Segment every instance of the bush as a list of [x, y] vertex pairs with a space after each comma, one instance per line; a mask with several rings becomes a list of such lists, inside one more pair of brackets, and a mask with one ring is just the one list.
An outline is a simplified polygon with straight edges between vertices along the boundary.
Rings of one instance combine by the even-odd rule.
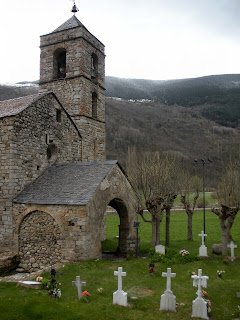
[[[199, 208], [203, 208], [203, 199], [201, 198], [197, 200], [197, 207]], [[205, 209], [208, 205], [208, 201], [205, 200]]]
[[151, 248], [148, 253], [148, 257], [151, 263], [159, 262], [167, 264], [182, 264], [200, 260], [202, 259], [196, 255], [198, 254], [190, 253], [183, 255], [178, 251], [174, 249], [170, 248], [166, 248], [166, 253], [165, 255], [157, 253], [155, 253], [155, 249], [153, 248]]

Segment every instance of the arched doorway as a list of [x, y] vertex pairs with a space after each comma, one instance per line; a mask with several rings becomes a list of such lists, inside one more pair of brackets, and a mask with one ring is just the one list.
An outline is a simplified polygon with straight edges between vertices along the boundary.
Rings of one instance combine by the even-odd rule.
[[[117, 220], [118, 234], [118, 241], [117, 245], [116, 250], [114, 250], [117, 254], [121, 254], [123, 255], [127, 253], [128, 252], [127, 241], [129, 234], [129, 226], [128, 211], [126, 206], [122, 200], [117, 198], [115, 198], [109, 202], [108, 206], [115, 210], [115, 215], [117, 212], [119, 219], [115, 219], [116, 222]], [[116, 231], [117, 230], [115, 225], [114, 227]], [[105, 222], [105, 218], [104, 216], [104, 220]], [[111, 253], [113, 253], [112, 251], [111, 249]], [[102, 228], [104, 227], [103, 225]]]
[[26, 271], [30, 271], [30, 272], [38, 270], [38, 269], [47, 265], [51, 266], [61, 261], [61, 254], [60, 235], [61, 233], [56, 221], [52, 216], [44, 212], [40, 211], [35, 211], [25, 216], [20, 226], [19, 233], [19, 245], [20, 267]]

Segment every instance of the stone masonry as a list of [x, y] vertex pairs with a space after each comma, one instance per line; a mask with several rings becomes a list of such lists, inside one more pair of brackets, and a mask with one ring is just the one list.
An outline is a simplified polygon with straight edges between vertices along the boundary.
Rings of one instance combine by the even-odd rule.
[[[13, 244], [12, 240], [13, 232], [12, 199], [28, 184], [34, 180], [54, 162], [81, 161], [82, 155], [81, 136], [71, 120], [53, 94], [48, 94], [31, 96], [0, 102], [0, 119], [1, 123], [0, 148], [0, 230], [0, 253], [5, 252], [12, 252]], [[57, 122], [56, 117], [56, 110], [61, 110], [61, 122]], [[8, 105], [15, 106], [10, 114], [5, 112], [10, 110]], [[48, 150], [51, 154], [47, 154]]]
[[133, 224], [137, 216], [138, 199], [127, 177], [116, 160], [105, 161], [105, 62], [104, 45], [84, 27], [74, 15], [53, 32], [41, 37], [40, 80], [40, 94], [8, 100], [0, 102], [0, 269], [8, 269], [16, 265], [20, 260], [19, 267], [23, 271], [32, 272], [62, 262], [71, 262], [96, 258], [101, 258], [101, 242], [105, 237], [105, 213], [108, 205], [114, 208], [120, 217], [118, 253], [135, 252], [136, 242], [136, 231]]
[[[41, 42], [40, 46], [41, 50], [40, 69], [40, 88], [41, 92], [52, 91], [57, 95], [59, 99], [63, 104], [77, 126], [82, 135], [83, 147], [83, 161], [88, 161], [105, 160], [105, 98], [104, 94], [105, 88], [105, 62], [104, 45], [85, 28], [77, 18], [73, 15], [67, 22], [51, 33], [46, 35], [41, 36]], [[56, 76], [54, 61], [54, 55], [59, 50], [66, 52], [66, 76], [60, 79]], [[93, 79], [91, 76], [91, 59], [94, 54], [97, 60], [96, 75]], [[94, 92], [97, 97], [97, 108], [96, 117], [93, 117], [92, 104], [92, 95]]]

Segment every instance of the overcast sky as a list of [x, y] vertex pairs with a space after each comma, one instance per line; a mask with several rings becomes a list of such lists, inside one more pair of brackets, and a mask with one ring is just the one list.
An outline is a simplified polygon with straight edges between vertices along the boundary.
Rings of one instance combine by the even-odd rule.
[[[240, 0], [83, 0], [75, 0], [79, 11], [76, 16], [93, 35], [106, 45], [106, 75], [125, 78], [154, 79], [158, 80], [196, 77], [215, 74], [240, 73]], [[72, 16], [71, 10], [72, 0], [0, 0], [0, 38], [1, 42], [0, 59], [0, 83], [39, 79], [39, 62], [40, 52], [39, 45], [40, 41], [39, 36], [51, 32]]]

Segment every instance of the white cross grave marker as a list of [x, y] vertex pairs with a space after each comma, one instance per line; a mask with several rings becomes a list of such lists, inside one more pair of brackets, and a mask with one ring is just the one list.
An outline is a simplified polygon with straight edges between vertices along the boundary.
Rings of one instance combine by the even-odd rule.
[[167, 268], [167, 272], [162, 272], [162, 277], [167, 277], [167, 284], [166, 291], [161, 296], [160, 306], [160, 310], [164, 310], [177, 312], [176, 311], [176, 298], [173, 294], [171, 290], [171, 279], [172, 277], [176, 277], [176, 273], [171, 273], [171, 268]]
[[226, 246], [231, 249], [231, 260], [233, 261], [235, 258], [234, 253], [234, 249], [237, 248], [237, 244], [236, 246], [232, 240], [231, 243]]
[[77, 287], [78, 295], [78, 296], [79, 301], [82, 297], [82, 286], [85, 286], [86, 284], [86, 282], [81, 282], [80, 277], [81, 276], [76, 276], [76, 281], [72, 281], [72, 286], [76, 286]]
[[118, 276], [118, 289], [117, 291], [113, 293], [113, 304], [119, 304], [117, 305], [127, 306], [127, 293], [122, 290], [122, 277], [125, 276], [126, 276], [126, 272], [124, 272], [122, 271], [122, 267], [120, 267], [119, 266], [118, 271], [114, 271], [114, 275], [117, 276]]
[[200, 236], [202, 239], [202, 244], [199, 248], [199, 256], [203, 256], [201, 257], [207, 256], [207, 248], [204, 244], [204, 241], [206, 240], [204, 240], [207, 235], [208, 234], [203, 233], [205, 232], [203, 230], [200, 235], [199, 233], [198, 236]]
[[198, 289], [196, 293], [197, 294], [197, 298], [193, 301], [192, 306], [192, 317], [199, 317], [203, 319], [209, 319], [207, 315], [207, 303], [202, 297], [202, 287], [207, 288], [207, 280], [210, 278], [206, 276], [202, 276], [202, 269], [198, 269], [198, 275], [194, 275], [190, 277], [193, 279], [193, 286], [198, 287]]

